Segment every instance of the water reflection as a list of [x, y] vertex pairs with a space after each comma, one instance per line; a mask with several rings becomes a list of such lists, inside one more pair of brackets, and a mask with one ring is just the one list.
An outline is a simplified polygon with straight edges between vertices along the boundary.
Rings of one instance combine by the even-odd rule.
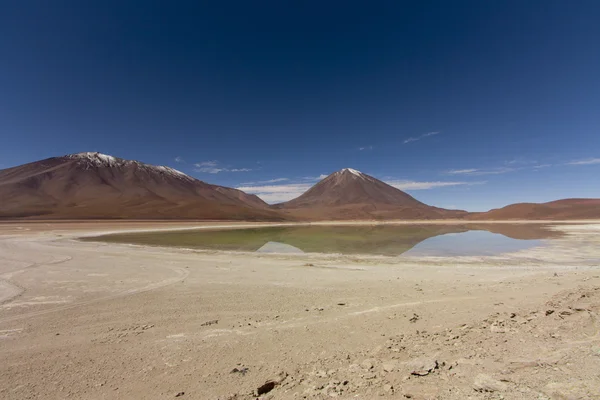
[[519, 250], [538, 245], [540, 240], [559, 236], [556, 232], [549, 230], [547, 226], [538, 224], [472, 224], [458, 225], [450, 224], [440, 225], [384, 225], [267, 227], [261, 228], [159, 232], [116, 234], [86, 239], [139, 244], [236, 251], [279, 253], [321, 253], [366, 254], [392, 256], [405, 255], [458, 255], [495, 254]]

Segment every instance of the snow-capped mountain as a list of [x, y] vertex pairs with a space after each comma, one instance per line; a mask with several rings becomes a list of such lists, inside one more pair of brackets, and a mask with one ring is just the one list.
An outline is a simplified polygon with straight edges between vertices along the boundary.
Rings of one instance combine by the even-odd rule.
[[276, 208], [284, 210], [293, 215], [300, 217], [312, 219], [393, 219], [397, 218], [424, 219], [458, 217], [466, 213], [459, 211], [452, 211], [429, 206], [417, 200], [408, 194], [373, 177], [351, 168], [345, 168], [326, 177], [296, 199], [276, 205]]
[[280, 219], [259, 197], [234, 189], [208, 184], [169, 167], [152, 165], [93, 152], [86, 152], [47, 159], [0, 171], [0, 217], [16, 217], [39, 216], [62, 218], [132, 218], [267, 219]]

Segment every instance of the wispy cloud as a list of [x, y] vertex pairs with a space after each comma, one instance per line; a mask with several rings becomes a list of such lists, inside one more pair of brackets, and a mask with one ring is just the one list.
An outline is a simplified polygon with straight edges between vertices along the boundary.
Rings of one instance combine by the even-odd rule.
[[[237, 189], [253, 194], [258, 196], [268, 203], [278, 203], [291, 200], [301, 195], [313, 186], [313, 182], [298, 182], [275, 185], [263, 185], [252, 183], [241, 184]], [[446, 187], [467, 186], [486, 184], [485, 181], [472, 182], [458, 181], [414, 181], [406, 180], [386, 179], [386, 183], [401, 190], [411, 191], [416, 190], [426, 190]]]
[[490, 175], [494, 175], [507, 173], [512, 172], [517, 170], [515, 168], [507, 167], [498, 167], [500, 168], [482, 169], [477, 169], [473, 168], [469, 169], [459, 169], [449, 170], [444, 173], [452, 175], [464, 175], [471, 176]]
[[287, 181], [290, 179], [288, 178], [277, 178], [273, 179], [260, 181], [246, 182], [240, 184], [245, 186], [249, 185], [258, 185], [265, 184], [282, 182]]
[[213, 161], [207, 161], [201, 162], [194, 164], [197, 167], [216, 167], [218, 163], [216, 160], [211, 160]]
[[481, 185], [487, 183], [486, 181], [471, 182], [459, 181], [421, 181], [399, 180], [388, 180], [385, 182], [392, 186], [401, 190], [405, 190], [409, 191], [414, 190], [426, 190], [445, 187], [460, 186], [464, 186]]
[[241, 186], [236, 188], [247, 193], [254, 194], [258, 196], [265, 201], [269, 203], [277, 203], [287, 201], [296, 198], [308, 190], [313, 185], [309, 183], [289, 183], [291, 184], [271, 185], [249, 186]]
[[[255, 194], [268, 203], [278, 203], [291, 200], [299, 196], [308, 190], [317, 182], [327, 177], [326, 173], [318, 176], [309, 176], [291, 179], [287, 178], [279, 178], [262, 181], [241, 183], [238, 189], [248, 193]], [[287, 182], [280, 184], [275, 183]]]
[[510, 165], [514, 166], [521, 165], [528, 165], [537, 164], [539, 163], [535, 160], [528, 159], [524, 158], [515, 158], [504, 162], [506, 165]]
[[475, 173], [479, 171], [478, 169], [454, 169], [456, 170], [452, 170], [446, 171], [447, 174], [451, 174], [455, 175], [462, 174], [470, 174]]
[[327, 177], [329, 175], [323, 174], [320, 175], [315, 177], [306, 176], [308, 177], [303, 177], [300, 179], [307, 181], [316, 181], [321, 180]]
[[566, 164], [569, 165], [591, 165], [600, 164], [600, 158], [589, 158], [591, 159], [578, 160], [572, 161]]
[[219, 165], [218, 161], [214, 160], [210, 160], [193, 164], [196, 168], [195, 167], [194, 171], [204, 173], [216, 174], [222, 172], [248, 172], [253, 170], [249, 168], [232, 168], [221, 166]]
[[371, 145], [367, 146], [359, 147], [358, 150], [360, 151], [373, 150], [374, 146]]
[[546, 168], [552, 167], [554, 165], [550, 164], [540, 164], [532, 166], [533, 169], [536, 170]]
[[406, 144], [413, 142], [418, 141], [424, 138], [440, 134], [440, 132], [438, 131], [433, 131], [435, 132], [430, 132], [414, 137], [412, 137], [405, 139], [403, 143]]
[[178, 163], [185, 163], [185, 161], [182, 157], [178, 156], [176, 157], [175, 157], [174, 161]]
[[206, 167], [202, 167], [200, 168], [195, 168], [194, 171], [197, 172], [203, 173], [218, 174], [218, 173], [226, 171], [225, 169], [221, 168]]

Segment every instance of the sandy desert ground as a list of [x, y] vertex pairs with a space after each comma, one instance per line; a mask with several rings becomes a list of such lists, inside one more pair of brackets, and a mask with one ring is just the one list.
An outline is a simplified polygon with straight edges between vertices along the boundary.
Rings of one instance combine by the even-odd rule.
[[0, 399], [294, 399], [357, 398], [408, 399], [600, 399], [600, 223], [555, 225], [565, 236], [533, 249], [494, 257], [407, 258], [305, 255], [243, 254], [109, 244], [77, 241], [76, 237], [102, 232], [141, 229], [189, 228], [200, 223], [129, 223], [119, 222], [53, 223], [16, 222], [0, 224]]

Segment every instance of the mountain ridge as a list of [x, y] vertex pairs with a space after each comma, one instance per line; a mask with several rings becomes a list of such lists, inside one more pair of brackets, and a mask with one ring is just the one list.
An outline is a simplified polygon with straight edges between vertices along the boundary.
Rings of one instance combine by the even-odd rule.
[[108, 218], [213, 219], [248, 219], [281, 220], [280, 216], [258, 197], [235, 189], [209, 184], [169, 167], [152, 165], [93, 152], [86, 152], [46, 159], [6, 169], [0, 171], [0, 217]]
[[469, 212], [461, 210], [449, 210], [428, 205], [408, 194], [356, 169], [346, 168], [330, 174], [295, 199], [270, 206], [257, 196], [237, 189], [206, 183], [168, 166], [157, 166], [133, 160], [128, 160], [95, 152], [84, 152], [50, 158], [0, 170], [0, 218], [90, 219], [167, 219], [296, 221], [333, 220], [457, 219], [478, 220], [520, 220], [600, 219], [600, 199], [565, 199], [542, 203], [518, 203], [485, 212]]
[[515, 203], [499, 208], [490, 210], [486, 212], [470, 213], [468, 218], [474, 220], [559, 220], [563, 219], [567, 220], [584, 219], [600, 219], [600, 199], [586, 198], [568, 198], [542, 203]]

